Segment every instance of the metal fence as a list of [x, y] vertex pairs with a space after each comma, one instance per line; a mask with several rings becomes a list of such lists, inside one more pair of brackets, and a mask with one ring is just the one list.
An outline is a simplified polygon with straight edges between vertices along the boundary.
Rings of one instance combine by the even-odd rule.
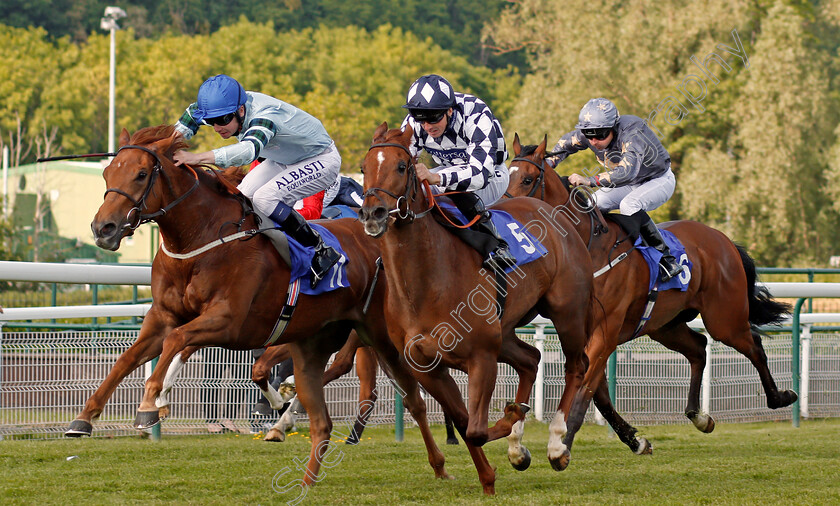
[[[102, 382], [119, 355], [136, 340], [137, 331], [4, 332], [0, 333], [0, 437], [60, 437], [87, 399]], [[260, 393], [250, 381], [251, 352], [207, 348], [192, 356], [180, 375], [170, 398], [172, 413], [162, 424], [162, 434], [206, 434], [210, 422], [230, 421], [243, 433], [262, 430], [267, 420], [249, 414]], [[688, 390], [689, 366], [683, 357], [644, 337], [619, 347], [617, 359], [616, 409], [633, 425], [688, 423], [683, 414]], [[729, 347], [713, 342], [709, 358], [711, 378], [710, 411], [717, 421], [791, 420], [791, 409], [768, 410], [758, 375], [747, 359]], [[809, 371], [807, 415], [813, 417], [840, 417], [840, 333], [815, 333], [811, 337], [807, 367]], [[147, 368], [140, 367], [120, 384], [94, 427], [94, 437], [137, 434], [131, 426], [142, 395]], [[358, 380], [353, 372], [326, 386], [326, 401], [336, 429], [353, 423], [357, 410]], [[543, 406], [546, 422], [552, 418], [563, 389], [563, 357], [556, 336], [548, 334], [545, 344]], [[780, 389], [791, 388], [791, 335], [774, 335], [763, 340], [771, 371]], [[394, 389], [381, 370], [377, 382], [378, 401], [369, 424], [394, 424]], [[491, 407], [491, 420], [500, 415], [505, 403], [513, 399], [518, 379], [511, 367], [501, 364]], [[443, 414], [437, 402], [426, 397], [431, 422], [443, 422]], [[466, 398], [467, 378], [462, 372], [451, 372]], [[594, 420], [593, 407], [586, 418]], [[307, 425], [305, 415], [298, 425]], [[522, 335], [529, 342], [534, 336]]]

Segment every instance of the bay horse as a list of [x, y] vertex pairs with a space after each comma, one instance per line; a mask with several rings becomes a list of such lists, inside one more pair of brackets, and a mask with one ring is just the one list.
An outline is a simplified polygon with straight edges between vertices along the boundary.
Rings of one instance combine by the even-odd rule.
[[[700, 314], [711, 337], [735, 349], [748, 358], [758, 372], [766, 395], [768, 407], [775, 409], [791, 405], [798, 397], [792, 390], [779, 391], [772, 377], [757, 326], [779, 323], [791, 306], [773, 300], [766, 289], [756, 284], [757, 276], [754, 263], [744, 248], [737, 245], [720, 231], [694, 221], [674, 221], [659, 225], [676, 235], [685, 247], [687, 256], [693, 264], [687, 291], [669, 290], [659, 292], [653, 311], [644, 327], [637, 329], [646, 306], [649, 289], [649, 272], [646, 262], [620, 227], [603, 216], [583, 187], [573, 188], [546, 164], [546, 138], [537, 146], [522, 146], [516, 134], [513, 145], [515, 156], [512, 162], [507, 196], [535, 196], [554, 206], [553, 215], [562, 215], [573, 222], [575, 231], [585, 240], [595, 268], [601, 270], [613, 266], [595, 278], [595, 292], [606, 313], [606, 325], [596, 329], [587, 348], [590, 365], [575, 401], [564, 441], [569, 450], [593, 394], [596, 406], [624, 443], [637, 453], [651, 453], [647, 439], [634, 437], [637, 431], [618, 415], [611, 403], [604, 372], [607, 359], [619, 345], [646, 333], [654, 340], [685, 356], [690, 364], [690, 384], [685, 414], [700, 431], [708, 433], [714, 429], [714, 418], [700, 411], [699, 397], [703, 372], [706, 362], [706, 337], [686, 324]], [[555, 469], [562, 470], [569, 464], [565, 462]]]
[[[152, 306], [145, 317], [136, 342], [119, 357], [106, 378], [70, 426], [80, 434], [90, 434], [92, 420], [97, 418], [119, 382], [137, 367], [159, 355], [158, 366], [146, 382], [144, 395], [138, 410], [135, 427], [149, 427], [159, 422], [161, 413], [156, 404], [168, 366], [177, 353], [189, 346], [219, 346], [231, 349], [253, 349], [265, 346], [275, 327], [290, 286], [290, 269], [266, 236], [254, 232], [260, 228], [248, 202], [225, 179], [202, 169], [175, 166], [171, 154], [188, 146], [171, 124], [141, 129], [130, 136], [124, 128], [120, 134], [118, 151], [103, 173], [107, 188], [103, 203], [90, 224], [98, 247], [116, 251], [122, 239], [143, 223], [154, 221], [160, 226], [161, 247], [152, 264]], [[366, 236], [357, 220], [341, 219], [322, 223], [337, 238], [347, 254], [346, 270], [350, 286], [314, 296], [300, 295], [294, 315], [275, 344], [287, 343], [293, 357], [297, 394], [309, 417], [312, 446], [302, 484], [309, 486], [316, 480], [322, 460], [330, 453], [329, 442], [332, 425], [325, 404], [322, 379], [329, 356], [344, 344], [351, 329], [375, 349], [387, 371], [405, 393], [405, 403], [421, 430], [435, 477], [446, 478], [443, 455], [432, 439], [417, 381], [399, 364], [400, 356], [388, 338], [383, 316], [384, 284], [373, 285], [379, 254], [376, 242]], [[270, 401], [276, 391], [263, 389]], [[242, 241], [226, 234], [241, 232]]]
[[[367, 234], [380, 238], [382, 257], [388, 285], [384, 309], [390, 336], [421, 384], [444, 408], [475, 458], [487, 462], [480, 445], [509, 435], [509, 457], [516, 468], [522, 458], [519, 443], [525, 411], [521, 408], [529, 399], [540, 356], [538, 350], [518, 339], [514, 330], [541, 313], [555, 323], [566, 358], [566, 386], [556, 416], [562, 420], [569, 409], [587, 366], [584, 348], [594, 321], [591, 316], [595, 301], [592, 296], [591, 260], [581, 239], [575, 234], [562, 235], [542, 222], [539, 210], [550, 211], [550, 207], [535, 199], [514, 199], [493, 207], [506, 212], [528, 228], [538, 229], [547, 254], [510, 272], [504, 307], [493, 301], [497, 290], [493, 276], [482, 268], [480, 255], [427, 214], [433, 203], [418, 181], [410, 148], [412, 128], [390, 130], [384, 122], [375, 131], [371, 146], [363, 161], [365, 199], [359, 215]], [[504, 417], [488, 430], [488, 411], [497, 373], [497, 361], [512, 365], [520, 379], [514, 403], [507, 406]], [[462, 396], [448, 372], [450, 366], [468, 373], [469, 410], [465, 407]], [[478, 471], [486, 492], [494, 476], [492, 468], [483, 464]], [[559, 458], [554, 452], [555, 441], [549, 441], [549, 459]], [[520, 233], [522, 243], [531, 239]]]

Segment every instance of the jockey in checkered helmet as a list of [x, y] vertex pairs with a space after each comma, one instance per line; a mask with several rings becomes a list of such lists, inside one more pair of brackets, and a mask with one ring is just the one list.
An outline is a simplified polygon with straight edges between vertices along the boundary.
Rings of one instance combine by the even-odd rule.
[[469, 221], [477, 216], [481, 217], [473, 227], [478, 231], [488, 234], [492, 237], [482, 254], [485, 266], [491, 269], [501, 269], [516, 264], [506, 242], [499, 235], [485, 206], [495, 203], [506, 191], [509, 172], [504, 162], [507, 155], [501, 125], [484, 102], [476, 96], [456, 92], [448, 81], [439, 75], [431, 74], [419, 77], [409, 88], [404, 108], [409, 110], [402, 127], [412, 126], [413, 135], [410, 151], [414, 155], [425, 149], [438, 165], [429, 169], [424, 163], [414, 164], [419, 179], [429, 183], [434, 193], [453, 192], [448, 196]]

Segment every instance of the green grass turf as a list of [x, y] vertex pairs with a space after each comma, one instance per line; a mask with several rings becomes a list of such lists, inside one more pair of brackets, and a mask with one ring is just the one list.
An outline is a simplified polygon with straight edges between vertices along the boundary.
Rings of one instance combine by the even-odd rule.
[[[449, 481], [434, 480], [417, 428], [407, 428], [405, 442], [395, 443], [393, 427], [368, 428], [359, 446], [338, 445], [330, 454], [337, 464], [322, 471], [320, 484], [307, 490], [301, 504], [365, 504], [388, 505], [415, 504], [750, 504], [840, 504], [840, 419], [805, 421], [798, 430], [788, 423], [719, 424], [711, 435], [701, 434], [690, 425], [643, 427], [642, 432], [654, 444], [653, 456], [635, 456], [603, 427], [586, 424], [577, 437], [569, 469], [559, 473], [552, 470], [546, 459], [547, 424], [528, 422], [524, 441], [533, 454], [532, 467], [523, 473], [513, 470], [507, 462], [505, 440], [484, 446], [491, 464], [497, 466], [496, 497], [484, 497], [464, 444], [447, 447], [442, 426], [432, 428], [447, 459], [447, 471], [457, 479]], [[221, 435], [169, 437], [157, 442], [134, 437], [111, 439], [21, 440], [0, 441], [0, 504], [284, 504], [298, 496], [299, 487], [281, 495], [271, 487], [288, 485], [303, 476], [295, 467], [308, 457], [309, 442], [305, 431], [288, 436], [286, 443], [267, 443], [255, 436], [227, 434]], [[347, 434], [347, 428], [337, 425], [336, 429]], [[273, 478], [287, 467], [289, 472]]]

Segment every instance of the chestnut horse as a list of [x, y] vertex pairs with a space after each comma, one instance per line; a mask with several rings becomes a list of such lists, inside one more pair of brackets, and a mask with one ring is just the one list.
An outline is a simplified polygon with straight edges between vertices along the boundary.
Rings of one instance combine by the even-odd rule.
[[[277, 322], [290, 285], [290, 270], [266, 236], [252, 233], [260, 228], [248, 202], [212, 173], [174, 165], [171, 154], [188, 146], [171, 124], [141, 129], [132, 136], [124, 129], [120, 136], [120, 149], [103, 173], [108, 190], [91, 226], [98, 246], [115, 251], [123, 238], [144, 222], [156, 221], [161, 232], [161, 251], [152, 262], [152, 305], [143, 322], [137, 341], [119, 357], [101, 386], [90, 397], [70, 429], [90, 435], [91, 421], [101, 414], [103, 406], [121, 380], [140, 365], [159, 355], [158, 366], [147, 381], [135, 423], [139, 429], [159, 423], [160, 412], [155, 403], [168, 367], [175, 355], [189, 346], [220, 346], [230, 349], [254, 349], [265, 345]], [[405, 392], [405, 403], [420, 427], [436, 477], [447, 477], [442, 454], [431, 436], [417, 382], [399, 363], [399, 355], [388, 338], [383, 313], [384, 284], [372, 286], [379, 253], [376, 241], [366, 237], [357, 221], [345, 219], [322, 223], [338, 239], [347, 256], [346, 269], [350, 286], [314, 296], [300, 295], [295, 312], [276, 344], [287, 343], [294, 361], [297, 394], [309, 417], [312, 445], [303, 483], [310, 486], [317, 478], [322, 459], [330, 453], [329, 441], [332, 424], [327, 412], [322, 383], [325, 366], [331, 354], [344, 344], [351, 329], [355, 329], [364, 341], [373, 345], [387, 370]], [[278, 392], [264, 388], [265, 395], [274, 403]], [[228, 235], [244, 230], [244, 240], [235, 240]]]
[[613, 267], [595, 277], [595, 292], [606, 313], [606, 326], [597, 328], [587, 348], [590, 365], [575, 401], [564, 443], [570, 449], [593, 393], [596, 406], [624, 443], [637, 453], [650, 453], [650, 445], [645, 439], [635, 437], [636, 430], [620, 417], [611, 404], [604, 373], [607, 359], [617, 346], [645, 333], [668, 348], [684, 355], [690, 362], [690, 386], [685, 414], [699, 430], [709, 433], [714, 427], [714, 420], [707, 414], [700, 412], [699, 397], [703, 370], [706, 362], [706, 337], [686, 325], [700, 313], [710, 337], [736, 349], [749, 359], [758, 372], [767, 397], [768, 407], [775, 409], [790, 405], [798, 398], [792, 390], [779, 391], [770, 373], [757, 326], [778, 323], [789, 309], [788, 305], [774, 301], [765, 289], [756, 285], [757, 276], [753, 261], [744, 249], [717, 230], [694, 221], [674, 221], [660, 225], [678, 237], [693, 265], [687, 291], [667, 290], [659, 293], [650, 318], [641, 330], [637, 331], [647, 302], [649, 287], [649, 270], [642, 256], [627, 239], [627, 235], [616, 223], [605, 221], [584, 187], [573, 188], [546, 164], [546, 139], [538, 146], [521, 146], [518, 135], [514, 139], [514, 156], [507, 196], [536, 196], [554, 206], [553, 214], [570, 218], [576, 231], [587, 243], [595, 269], [600, 270], [612, 262]]
[[[510, 435], [509, 457], [516, 468], [523, 462], [519, 444], [525, 412], [522, 407], [529, 399], [539, 360], [539, 351], [517, 338], [514, 330], [540, 314], [552, 319], [559, 334], [566, 360], [566, 386], [556, 417], [562, 421], [586, 369], [585, 345], [594, 321], [591, 317], [592, 264], [582, 240], [575, 234], [561, 235], [555, 228], [541, 223], [539, 210], [550, 211], [550, 207], [535, 199], [517, 199], [495, 206], [530, 228], [538, 228], [547, 254], [508, 273], [507, 301], [502, 309], [494, 300], [497, 290], [493, 276], [482, 268], [480, 255], [427, 214], [433, 203], [420, 185], [409, 148], [412, 137], [411, 127], [389, 130], [385, 122], [374, 132], [373, 143], [363, 162], [365, 200], [359, 216], [370, 236], [379, 237], [388, 286], [384, 308], [390, 336], [423, 387], [444, 407], [473, 454], [485, 491], [491, 494], [494, 475], [479, 447], [486, 442]], [[488, 411], [496, 380], [498, 361], [512, 365], [520, 379], [514, 403], [505, 408], [505, 416], [488, 430]], [[454, 367], [468, 373], [469, 411], [447, 368]], [[549, 443], [549, 460], [561, 458], [554, 451], [555, 437]], [[521, 241], [535, 247], [527, 235], [519, 234]]]

